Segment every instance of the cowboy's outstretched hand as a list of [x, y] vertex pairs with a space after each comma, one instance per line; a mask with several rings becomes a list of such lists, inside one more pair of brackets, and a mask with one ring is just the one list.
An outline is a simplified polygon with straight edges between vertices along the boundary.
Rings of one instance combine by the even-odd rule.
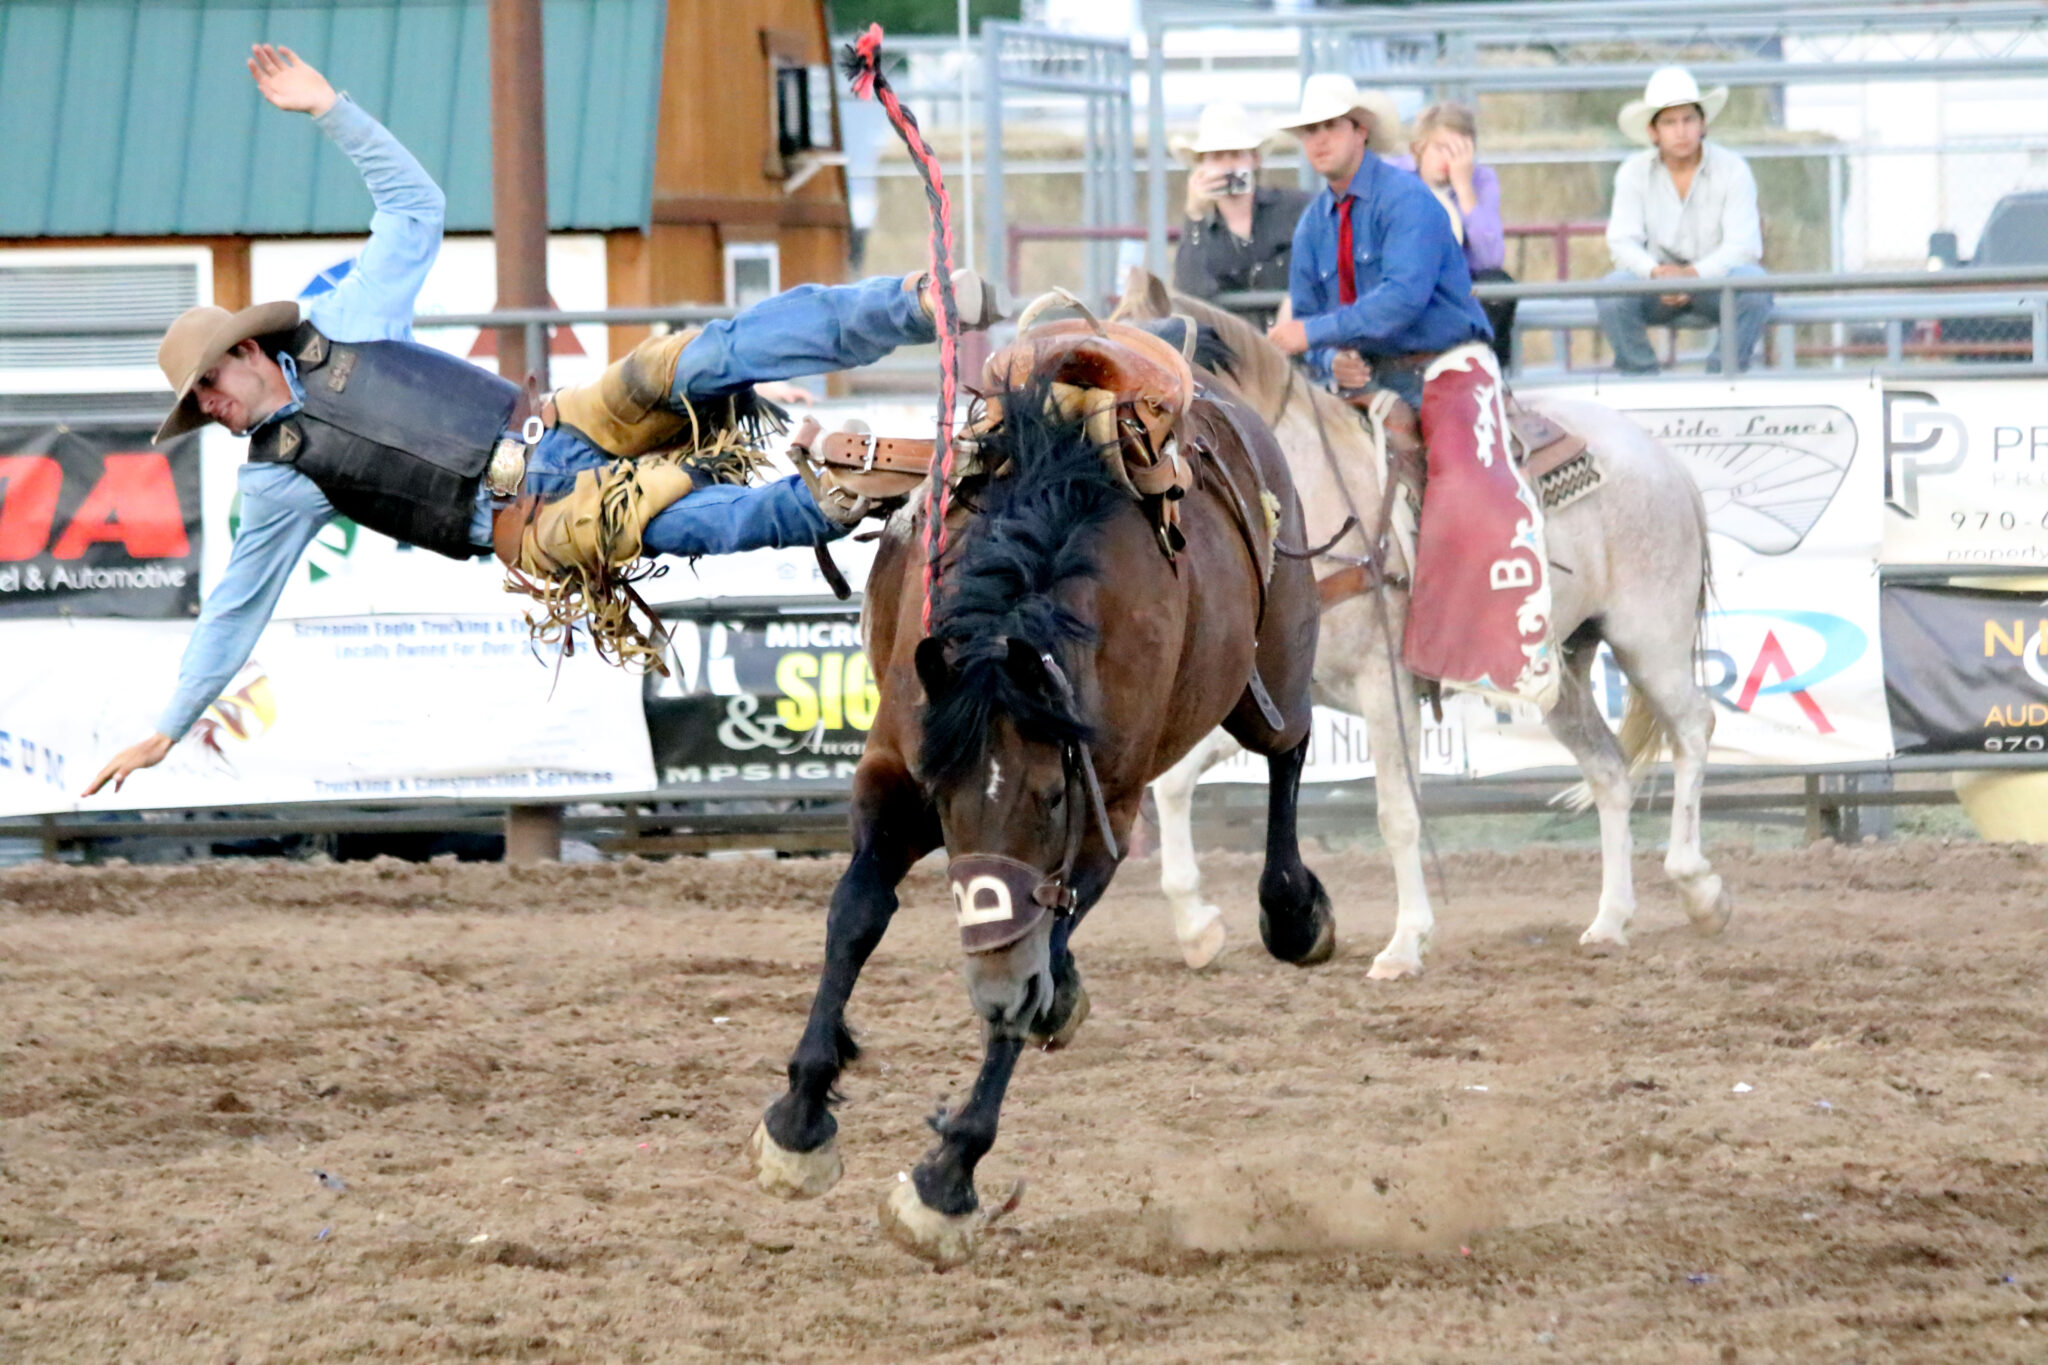
[[118, 793], [127, 777], [139, 769], [157, 765], [169, 754], [174, 742], [162, 733], [154, 733], [147, 739], [120, 752], [102, 769], [94, 780], [82, 793], [82, 797], [91, 797], [100, 791], [111, 779]]
[[336, 101], [338, 95], [324, 76], [289, 48], [260, 43], [252, 45], [252, 54], [247, 64], [260, 92], [266, 100], [281, 110], [306, 113], [316, 118], [326, 113]]

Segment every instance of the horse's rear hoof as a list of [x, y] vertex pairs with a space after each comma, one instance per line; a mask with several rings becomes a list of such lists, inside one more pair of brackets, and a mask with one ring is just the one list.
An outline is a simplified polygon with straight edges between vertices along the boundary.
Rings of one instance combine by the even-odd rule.
[[769, 1133], [764, 1122], [758, 1125], [748, 1142], [748, 1153], [757, 1185], [767, 1193], [784, 1199], [807, 1199], [822, 1196], [837, 1184], [843, 1173], [843, 1164], [834, 1138], [811, 1152], [792, 1152], [780, 1146]]
[[987, 1220], [979, 1211], [956, 1215], [941, 1214], [925, 1205], [911, 1180], [901, 1177], [882, 1201], [877, 1216], [886, 1235], [902, 1249], [944, 1271], [968, 1262], [976, 1254]]
[[1711, 875], [1699, 885], [1700, 895], [1685, 898], [1688, 917], [1696, 931], [1707, 936], [1717, 935], [1725, 929], [1732, 915], [1733, 901], [1718, 875]]
[[1190, 939], [1182, 940], [1180, 946], [1186, 966], [1192, 971], [1200, 971], [1211, 965], [1223, 951], [1227, 941], [1227, 932], [1220, 913], [1212, 907], [1203, 907], [1209, 911], [1210, 918]]
[[1334, 917], [1326, 897], [1319, 894], [1307, 921], [1277, 926], [1270, 912], [1262, 910], [1260, 920], [1261, 937], [1269, 953], [1276, 959], [1302, 967], [1321, 965], [1334, 955], [1336, 944]]
[[1045, 1011], [1033, 1021], [1028, 1036], [1030, 1044], [1055, 1051], [1070, 1043], [1087, 1017], [1090, 1009], [1089, 997], [1073, 956], [1069, 953], [1059, 956], [1054, 967], [1055, 986], [1053, 998]]
[[[1030, 1036], [1031, 1043], [1048, 1051], [1059, 1050], [1071, 1042], [1090, 1012], [1090, 1000], [1084, 984], [1075, 979], [1072, 988], [1071, 1002], [1068, 1006], [1064, 1020], [1047, 1032], [1034, 1031]], [[1068, 999], [1067, 990], [1060, 991], [1060, 1001]]]

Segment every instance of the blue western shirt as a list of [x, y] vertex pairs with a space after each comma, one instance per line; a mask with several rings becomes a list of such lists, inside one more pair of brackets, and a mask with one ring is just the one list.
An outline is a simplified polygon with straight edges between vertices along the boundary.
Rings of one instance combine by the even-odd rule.
[[1294, 233], [1289, 290], [1294, 317], [1305, 324], [1311, 367], [1326, 379], [1334, 351], [1348, 347], [1366, 356], [1442, 351], [1469, 341], [1492, 339], [1491, 327], [1474, 295], [1465, 257], [1440, 203], [1415, 174], [1387, 165], [1368, 151], [1350, 183], [1356, 300], [1342, 305], [1339, 289], [1337, 197], [1326, 184], [1302, 214]]

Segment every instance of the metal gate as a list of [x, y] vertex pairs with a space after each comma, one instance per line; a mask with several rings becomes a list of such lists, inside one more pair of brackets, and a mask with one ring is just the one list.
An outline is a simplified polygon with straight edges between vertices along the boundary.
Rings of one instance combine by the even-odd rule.
[[[1129, 41], [1092, 38], [992, 20], [982, 25], [986, 173], [981, 260], [992, 263], [1004, 260], [1006, 220], [1003, 135], [1007, 94], [1018, 92], [1072, 96], [1079, 101], [1083, 151], [1081, 225], [1086, 229], [1136, 227], [1132, 84], [1133, 66]], [[1091, 303], [1102, 303], [1115, 285], [1118, 243], [1105, 235], [1090, 236], [1084, 251], [1083, 293]]]

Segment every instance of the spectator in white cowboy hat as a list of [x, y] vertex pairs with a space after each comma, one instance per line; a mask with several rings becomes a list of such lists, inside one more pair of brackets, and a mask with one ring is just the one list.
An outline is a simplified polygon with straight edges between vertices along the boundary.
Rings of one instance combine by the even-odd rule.
[[[1687, 281], [1764, 275], [1756, 183], [1743, 157], [1706, 140], [1707, 129], [1728, 100], [1725, 86], [1702, 92], [1690, 71], [1671, 66], [1652, 73], [1642, 98], [1625, 104], [1617, 119], [1624, 134], [1647, 148], [1624, 161], [1617, 172], [1607, 240], [1617, 270], [1608, 278], [1672, 280], [1672, 293], [1604, 298], [1597, 301], [1601, 324], [1623, 373], [1654, 374], [1659, 365], [1646, 333], [1652, 325], [1719, 326], [1718, 294], [1693, 292]], [[1771, 296], [1760, 291], [1737, 294], [1736, 347], [1739, 368], [1747, 369], [1770, 312]], [[1708, 360], [1709, 371], [1719, 370], [1719, 349]]]
[[1285, 354], [1306, 356], [1312, 372], [1348, 392], [1375, 382], [1392, 389], [1419, 412], [1424, 371], [1436, 357], [1472, 341], [1491, 343], [1492, 330], [1474, 295], [1464, 253], [1440, 204], [1415, 175], [1385, 165], [1380, 158], [1403, 150], [1399, 118], [1389, 95], [1359, 90], [1348, 76], [1319, 72], [1304, 81], [1301, 110], [1279, 124], [1299, 137], [1305, 157], [1326, 183], [1304, 212], [1296, 229], [1290, 272], [1292, 318], [1269, 329], [1269, 338]]
[[[1216, 102], [1203, 107], [1194, 139], [1176, 139], [1173, 150], [1190, 161], [1185, 206], [1186, 223], [1175, 260], [1173, 284], [1178, 291], [1206, 299], [1228, 291], [1286, 290], [1294, 228], [1310, 195], [1297, 189], [1259, 185], [1260, 149], [1269, 134], [1235, 102]], [[1261, 329], [1271, 324], [1271, 310], [1251, 318]]]

